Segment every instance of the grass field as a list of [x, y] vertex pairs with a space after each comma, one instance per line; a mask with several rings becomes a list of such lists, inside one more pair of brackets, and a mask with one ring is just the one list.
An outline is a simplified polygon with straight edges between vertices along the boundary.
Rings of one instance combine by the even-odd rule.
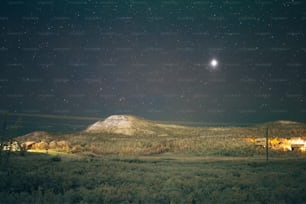
[[271, 157], [268, 162], [260, 155], [251, 157], [199, 156], [195, 154], [183, 154], [167, 153], [150, 156], [121, 156], [115, 155], [92, 157], [73, 154], [62, 154], [58, 155], [37, 153], [27, 153], [23, 156], [13, 154], [8, 157], [3, 154], [0, 169], [0, 203], [301, 203], [306, 202], [306, 161], [305, 156], [297, 154], [295, 155]]

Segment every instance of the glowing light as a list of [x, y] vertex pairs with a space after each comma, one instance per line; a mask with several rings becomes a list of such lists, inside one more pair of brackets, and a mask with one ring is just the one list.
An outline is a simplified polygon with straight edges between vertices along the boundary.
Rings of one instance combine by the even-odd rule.
[[218, 65], [218, 61], [216, 59], [212, 59], [210, 63], [211, 66], [213, 67], [217, 67]]
[[[306, 140], [305, 140], [300, 137], [293, 137], [289, 139], [284, 138], [280, 138], [276, 137], [277, 138], [270, 138], [269, 141], [269, 148], [274, 149], [272, 150], [291, 151], [295, 151], [306, 152]], [[265, 146], [265, 138], [258, 138], [252, 139], [254, 138], [248, 138], [247, 141], [250, 142], [254, 143], [259, 146]]]

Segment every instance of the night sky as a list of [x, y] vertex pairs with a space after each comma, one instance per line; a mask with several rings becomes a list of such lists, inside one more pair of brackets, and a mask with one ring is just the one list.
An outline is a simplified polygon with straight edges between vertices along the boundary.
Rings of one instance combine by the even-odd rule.
[[[196, 1], [192, 0], [148, 1], [84, 1], [51, 1], [47, 0], [15, 1], [0, 0], [0, 112], [75, 116], [98, 117], [102, 118], [114, 114], [132, 114], [155, 120], [208, 122], [219, 123], [244, 123], [263, 122], [275, 120], [292, 120], [305, 122], [306, 104], [305, 92], [306, 74], [306, 1], [250, 1]], [[210, 64], [214, 58], [218, 63], [215, 67]]]

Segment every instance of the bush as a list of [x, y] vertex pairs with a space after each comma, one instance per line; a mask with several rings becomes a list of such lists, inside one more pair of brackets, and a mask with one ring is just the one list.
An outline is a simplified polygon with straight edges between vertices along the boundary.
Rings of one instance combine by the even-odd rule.
[[51, 161], [56, 162], [60, 162], [61, 161], [61, 157], [57, 155], [57, 156], [52, 157], [51, 160]]

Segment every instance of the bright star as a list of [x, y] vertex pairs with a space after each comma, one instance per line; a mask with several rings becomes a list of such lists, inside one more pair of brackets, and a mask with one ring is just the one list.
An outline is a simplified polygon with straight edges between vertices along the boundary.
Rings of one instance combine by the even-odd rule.
[[212, 59], [210, 63], [211, 66], [213, 67], [217, 67], [218, 65], [218, 61], [216, 59]]

